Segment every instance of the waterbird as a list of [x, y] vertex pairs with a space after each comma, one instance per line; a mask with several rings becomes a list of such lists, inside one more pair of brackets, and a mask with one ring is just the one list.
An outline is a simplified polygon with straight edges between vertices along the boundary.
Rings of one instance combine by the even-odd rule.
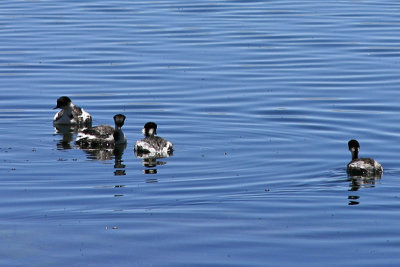
[[349, 175], [354, 176], [379, 176], [383, 173], [383, 169], [382, 165], [373, 159], [371, 158], [358, 158], [358, 154], [360, 149], [360, 146], [358, 141], [353, 139], [348, 142], [348, 147], [352, 155], [352, 160], [348, 163], [347, 167], [347, 171]]
[[121, 128], [124, 124], [126, 116], [122, 114], [117, 114], [113, 117], [115, 125], [115, 128], [109, 125], [102, 125], [89, 128], [85, 129], [78, 133], [76, 140], [76, 144], [84, 148], [93, 148], [114, 147], [115, 145], [124, 144], [127, 142], [127, 139]]
[[146, 137], [137, 141], [134, 147], [135, 152], [142, 154], [153, 154], [156, 156], [166, 156], [170, 155], [173, 151], [173, 144], [169, 141], [168, 141], [161, 137], [155, 136], [157, 133], [157, 124], [154, 122], [147, 122], [142, 130], [142, 134]]
[[61, 110], [54, 115], [53, 122], [56, 125], [90, 125], [92, 121], [91, 115], [83, 109], [73, 104], [70, 98], [66, 96], [62, 96], [57, 99], [57, 105], [53, 109], [61, 108]]

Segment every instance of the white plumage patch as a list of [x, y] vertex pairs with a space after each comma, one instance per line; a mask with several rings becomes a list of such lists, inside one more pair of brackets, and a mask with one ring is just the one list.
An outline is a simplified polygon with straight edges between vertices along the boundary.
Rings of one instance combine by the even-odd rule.
[[139, 140], [137, 141], [134, 148], [136, 152], [140, 152], [145, 153], [145, 157], [169, 157], [173, 150], [173, 144], [170, 142], [158, 137], [158, 139], [162, 139], [165, 143], [161, 147], [157, 147], [154, 143], [149, 143], [147, 139]]
[[[79, 133], [78, 134], [78, 135], [76, 139], [78, 141], [82, 139], [85, 139], [89, 141], [98, 140], [99, 138], [99, 137], [94, 135], [88, 134], [81, 132]], [[107, 141], [114, 141], [113, 135], [109, 135], [105, 138], [102, 138], [102, 140]]]
[[347, 170], [348, 172], [353, 174], [353, 173], [365, 175], [369, 175], [379, 173], [383, 173], [383, 169], [381, 164], [374, 160], [370, 158], [362, 158], [351, 161], [348, 165]]
[[[150, 129], [149, 130], [148, 135], [152, 136], [153, 135], [155, 134], [155, 130], [152, 128]], [[146, 136], [146, 129], [144, 128], [142, 128], [142, 134]]]
[[136, 142], [135, 146], [135, 150], [142, 150], [149, 151], [149, 153], [153, 153], [157, 152], [155, 148], [153, 147], [148, 143], [142, 140], [140, 140]]
[[75, 119], [72, 116], [70, 111], [69, 113], [62, 110], [55, 114], [53, 120], [55, 124], [75, 124], [77, 123]]
[[150, 128], [152, 129], [149, 129], [149, 135], [152, 135], [150, 136], [154, 135], [154, 129]]
[[90, 114], [81, 108], [75, 106], [71, 106], [62, 110], [55, 114], [53, 121], [56, 124], [90, 124], [92, 119]]
[[383, 173], [383, 168], [381, 164], [376, 161], [375, 160], [374, 165], [375, 169], [380, 169]]
[[351, 168], [358, 169], [363, 169], [367, 170], [370, 169], [374, 169], [374, 165], [372, 165], [368, 163], [366, 163], [362, 161], [356, 161], [349, 164], [350, 169]]
[[82, 109], [81, 119], [84, 123], [85, 122], [89, 120], [91, 120], [91, 115], [87, 112]]

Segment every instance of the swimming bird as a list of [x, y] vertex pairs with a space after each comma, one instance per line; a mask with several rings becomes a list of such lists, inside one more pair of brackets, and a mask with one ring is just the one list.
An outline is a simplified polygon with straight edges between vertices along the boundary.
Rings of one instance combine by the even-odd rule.
[[85, 129], [79, 133], [76, 139], [76, 144], [83, 148], [103, 148], [114, 147], [115, 145], [124, 144], [127, 142], [127, 139], [121, 128], [124, 124], [126, 116], [122, 114], [118, 114], [114, 116], [115, 128], [109, 125], [102, 125], [89, 128]]
[[60, 108], [62, 110], [55, 114], [53, 120], [54, 124], [59, 125], [90, 125], [92, 121], [91, 115], [87, 112], [73, 104], [70, 98], [66, 96], [63, 96], [57, 99], [57, 105], [54, 109]]
[[143, 135], [144, 134], [145, 138], [137, 141], [134, 147], [135, 152], [142, 154], [152, 154], [152, 156], [156, 156], [165, 157], [170, 155], [173, 151], [173, 144], [161, 137], [155, 136], [157, 133], [157, 124], [154, 122], [147, 122], [142, 130]]
[[347, 171], [349, 175], [356, 176], [371, 176], [380, 175], [383, 173], [383, 169], [382, 165], [373, 159], [371, 158], [358, 158], [358, 153], [360, 149], [360, 146], [357, 140], [350, 140], [348, 143], [348, 147], [352, 155], [352, 160], [348, 163], [347, 167]]

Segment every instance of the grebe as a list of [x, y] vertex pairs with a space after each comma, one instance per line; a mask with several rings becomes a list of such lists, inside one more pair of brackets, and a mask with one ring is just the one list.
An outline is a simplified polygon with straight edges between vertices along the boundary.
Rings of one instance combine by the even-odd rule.
[[159, 136], [155, 136], [157, 133], [157, 124], [153, 122], [147, 122], [142, 130], [143, 135], [144, 134], [145, 138], [137, 141], [134, 147], [135, 152], [142, 154], [154, 154], [154, 156], [162, 156], [164, 157], [170, 155], [173, 151], [173, 144]]
[[69, 97], [63, 96], [57, 99], [57, 106], [53, 108], [56, 109], [58, 108], [63, 109], [57, 113], [56, 113], [53, 119], [54, 124], [65, 125], [77, 125], [75, 124], [84, 125], [90, 125], [92, 121], [92, 116], [81, 108], [74, 105]]
[[93, 148], [114, 147], [114, 145], [123, 144], [127, 143], [127, 139], [121, 128], [124, 124], [126, 117], [122, 114], [118, 114], [114, 116], [115, 129], [109, 125], [102, 125], [93, 127], [86, 129], [79, 133], [76, 139], [76, 144], [84, 148]]
[[349, 140], [348, 145], [349, 149], [352, 155], [352, 161], [348, 163], [347, 167], [347, 171], [350, 175], [355, 176], [369, 176], [380, 175], [383, 173], [383, 169], [382, 165], [373, 159], [371, 158], [358, 158], [358, 153], [360, 149], [360, 146], [357, 140]]

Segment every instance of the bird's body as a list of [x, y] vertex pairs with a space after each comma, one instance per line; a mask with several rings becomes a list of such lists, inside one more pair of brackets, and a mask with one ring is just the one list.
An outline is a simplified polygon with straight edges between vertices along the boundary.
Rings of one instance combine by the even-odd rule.
[[173, 152], [173, 144], [161, 137], [155, 136], [157, 128], [157, 124], [153, 122], [149, 122], [145, 124], [145, 125], [142, 131], [146, 138], [137, 141], [134, 148], [136, 153], [145, 154], [152, 154], [156, 156], [167, 156]]
[[60, 108], [61, 110], [54, 115], [53, 122], [56, 125], [81, 125], [90, 126], [92, 119], [91, 115], [82, 108], [78, 107], [74, 105], [69, 97], [63, 96], [57, 100], [57, 105], [54, 109]]
[[357, 140], [350, 140], [348, 143], [349, 149], [352, 154], [352, 159], [347, 165], [347, 171], [349, 175], [356, 176], [373, 176], [380, 175], [383, 173], [383, 169], [382, 165], [378, 162], [371, 158], [358, 158], [358, 153], [360, 149], [360, 146]]

